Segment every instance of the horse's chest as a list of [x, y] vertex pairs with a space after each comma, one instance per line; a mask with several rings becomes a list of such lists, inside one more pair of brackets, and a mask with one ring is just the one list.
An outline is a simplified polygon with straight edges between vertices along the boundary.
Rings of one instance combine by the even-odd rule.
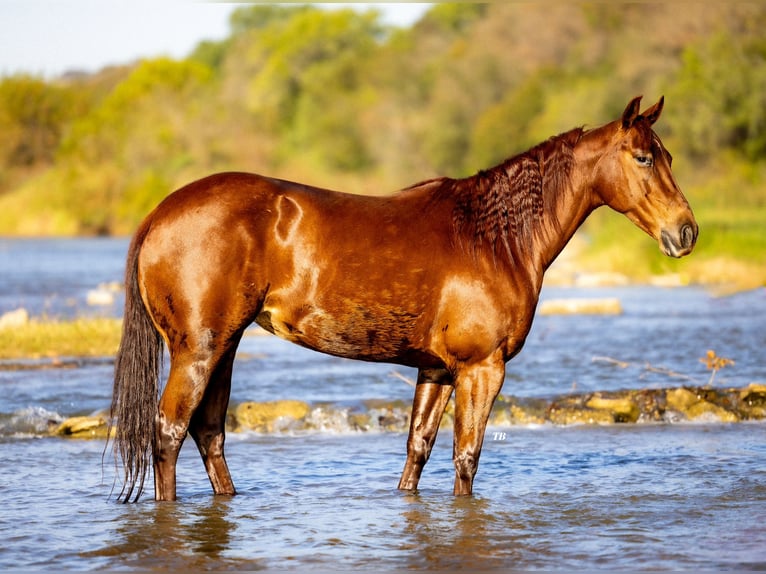
[[439, 302], [434, 318], [430, 346], [447, 363], [480, 361], [502, 349], [504, 355], [511, 356], [520, 349], [531, 325], [533, 303], [520, 290], [503, 289], [477, 278], [471, 277], [455, 276], [444, 282], [439, 297]]

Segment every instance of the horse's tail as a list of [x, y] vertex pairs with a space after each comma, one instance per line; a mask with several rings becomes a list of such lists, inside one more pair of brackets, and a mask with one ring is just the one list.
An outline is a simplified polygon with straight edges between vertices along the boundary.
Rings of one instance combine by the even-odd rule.
[[135, 490], [134, 502], [138, 500], [142, 492], [146, 475], [152, 463], [152, 451], [155, 439], [155, 422], [158, 406], [159, 379], [162, 363], [163, 340], [153, 323], [141, 297], [138, 281], [138, 257], [149, 226], [145, 224], [139, 228], [130, 245], [127, 257], [125, 280], [125, 304], [121, 340], [115, 361], [113, 394], [110, 415], [110, 427], [115, 427], [113, 445], [115, 456], [121, 458], [124, 472], [124, 481], [118, 499], [128, 503]]

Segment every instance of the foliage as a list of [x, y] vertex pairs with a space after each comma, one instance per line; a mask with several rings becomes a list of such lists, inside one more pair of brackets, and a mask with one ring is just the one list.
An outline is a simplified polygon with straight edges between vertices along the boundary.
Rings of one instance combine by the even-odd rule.
[[62, 133], [67, 123], [72, 121], [78, 110], [75, 91], [66, 88], [49, 84], [40, 79], [27, 76], [16, 76], [0, 80], [0, 132], [3, 136], [0, 140], [0, 164], [5, 168], [51, 163], [61, 139]]
[[687, 99], [688, 114], [682, 119], [678, 116], [674, 117], [670, 127], [687, 143], [687, 149], [697, 158], [703, 159], [714, 154], [721, 148], [737, 150], [749, 159], [756, 160], [766, 155], [766, 39], [758, 37], [737, 41], [733, 31], [722, 31], [689, 47], [682, 54], [682, 66], [672, 93]]
[[[0, 78], [0, 233], [130, 233], [147, 212], [175, 187], [216, 170], [240, 169], [368, 192], [386, 192], [435, 175], [463, 176], [489, 166], [554, 134], [580, 125], [593, 126], [615, 118], [632, 96], [645, 93], [648, 105], [664, 93], [668, 103], [657, 129], [675, 158], [674, 169], [701, 223], [701, 237], [694, 261], [725, 257], [762, 262], [766, 244], [763, 222], [766, 211], [766, 78], [766, 5], [737, 3], [698, 4], [693, 11], [679, 4], [565, 3], [447, 3], [434, 5], [419, 22], [405, 29], [386, 28], [375, 10], [324, 9], [311, 5], [245, 4], [233, 11], [227, 40], [201, 43], [185, 60], [158, 58], [88, 76], [45, 80], [23, 76]], [[695, 263], [663, 259], [653, 242], [633, 230], [624, 234], [640, 254], [639, 261], [625, 262], [611, 239], [630, 225], [606, 210], [588, 221], [586, 231], [601, 265], [628, 268], [633, 273], [681, 272], [696, 275]]]
[[326, 13], [305, 7], [288, 20], [278, 19], [260, 28], [255, 57], [259, 63], [259, 71], [248, 87], [247, 104], [255, 122], [267, 130], [279, 136], [281, 143], [277, 154], [288, 156], [310, 149], [318, 160], [338, 169], [361, 169], [369, 162], [359, 126], [349, 121], [349, 117], [359, 117], [372, 94], [364, 87], [364, 74], [369, 58], [374, 52], [381, 29], [374, 13], [360, 15], [349, 9]]

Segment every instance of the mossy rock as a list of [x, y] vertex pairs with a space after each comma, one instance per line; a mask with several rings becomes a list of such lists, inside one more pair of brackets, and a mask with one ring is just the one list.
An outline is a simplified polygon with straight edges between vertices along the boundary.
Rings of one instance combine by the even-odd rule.
[[606, 410], [601, 410], [585, 408], [567, 407], [554, 407], [549, 410], [548, 419], [551, 423], [559, 425], [590, 424], [613, 424], [615, 421], [613, 414]]
[[531, 400], [511, 398], [500, 396], [492, 411], [490, 419], [490, 425], [495, 426], [542, 424], [546, 422], [545, 414], [548, 407], [548, 402], [544, 399], [531, 399]]
[[709, 419], [715, 420], [727, 423], [739, 422], [740, 418], [737, 414], [723, 408], [707, 401], [701, 401], [687, 408], [686, 414], [690, 420]]
[[613, 397], [605, 397], [600, 393], [596, 393], [584, 404], [588, 408], [607, 412], [611, 414], [614, 422], [627, 423], [635, 423], [640, 418], [641, 412], [637, 404], [628, 395]]
[[98, 415], [94, 416], [81, 416], [71, 417], [65, 420], [55, 428], [54, 434], [69, 438], [98, 439], [106, 439], [109, 430], [106, 419], [103, 416]]
[[538, 413], [533, 409], [525, 408], [519, 405], [514, 404], [509, 407], [508, 411], [511, 421], [515, 424], [542, 424], [545, 422], [545, 418]]
[[300, 420], [310, 413], [310, 404], [296, 400], [280, 400], [267, 402], [245, 402], [238, 405], [234, 411], [234, 428], [237, 433], [246, 430], [262, 432], [273, 432], [279, 425], [279, 421], [290, 420]]
[[737, 422], [741, 419], [737, 414], [707, 400], [701, 398], [700, 393], [696, 393], [686, 388], [677, 388], [666, 391], [666, 400], [667, 408], [680, 413], [690, 420], [697, 420], [707, 418], [711, 418], [724, 422]]
[[766, 418], [766, 385], [753, 383], [744, 389], [739, 390], [740, 408], [745, 418], [758, 420]]

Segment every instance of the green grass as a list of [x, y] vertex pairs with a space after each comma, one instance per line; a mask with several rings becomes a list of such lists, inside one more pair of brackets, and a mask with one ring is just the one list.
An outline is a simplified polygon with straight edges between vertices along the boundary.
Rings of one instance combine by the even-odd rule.
[[100, 357], [116, 355], [121, 333], [121, 319], [98, 318], [92, 319], [79, 318], [71, 321], [43, 320], [33, 320], [24, 325], [0, 329], [0, 359], [17, 359], [71, 357]]

